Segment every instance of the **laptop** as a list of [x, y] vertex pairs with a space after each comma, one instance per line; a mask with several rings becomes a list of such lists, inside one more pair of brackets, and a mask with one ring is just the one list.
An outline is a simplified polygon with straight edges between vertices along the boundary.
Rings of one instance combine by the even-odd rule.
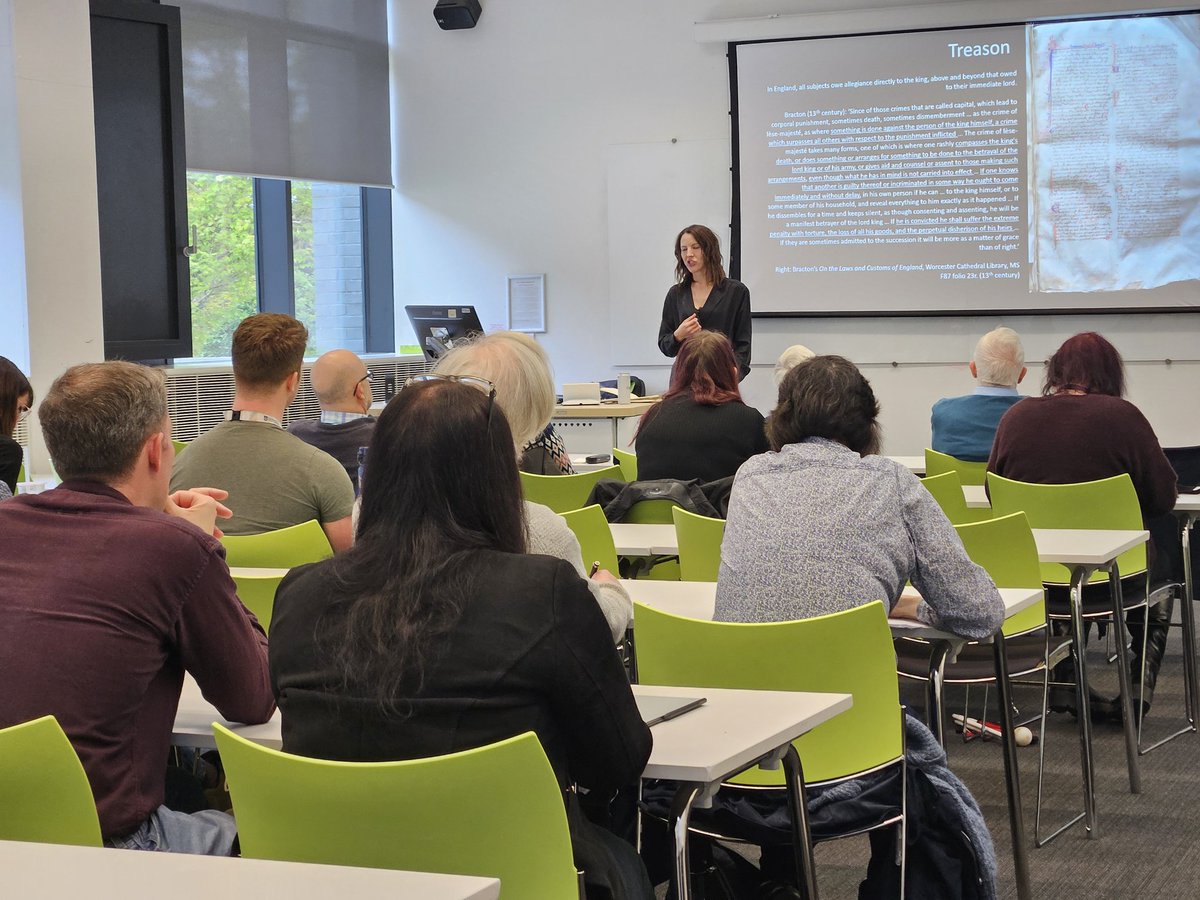
[[706, 703], [706, 697], [674, 697], [637, 695], [635, 698], [639, 712], [647, 725], [652, 727], [657, 724], [680, 716]]
[[598, 382], [591, 382], [587, 383], [563, 383], [563, 398], [562, 405], [567, 406], [600, 405], [601, 399], [600, 386]]

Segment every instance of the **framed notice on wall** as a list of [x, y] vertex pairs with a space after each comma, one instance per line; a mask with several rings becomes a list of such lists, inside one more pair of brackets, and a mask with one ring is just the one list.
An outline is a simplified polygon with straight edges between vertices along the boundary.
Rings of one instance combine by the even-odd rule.
[[529, 333], [545, 333], [545, 274], [539, 274], [507, 276], [507, 287], [509, 328], [514, 331]]

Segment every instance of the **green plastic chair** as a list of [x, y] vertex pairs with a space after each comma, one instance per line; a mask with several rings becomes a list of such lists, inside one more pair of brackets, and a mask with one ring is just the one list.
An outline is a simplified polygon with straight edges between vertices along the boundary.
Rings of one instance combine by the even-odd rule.
[[680, 579], [684, 581], [698, 581], [717, 582], [721, 553], [721, 548], [725, 527], [725, 520], [701, 516], [677, 507], [672, 510], [679, 550]]
[[992, 517], [993, 511], [989, 509], [976, 509], [967, 507], [960, 480], [956, 472], [950, 471], [920, 479], [922, 484], [928, 490], [952, 524], [959, 525], [983, 521]]
[[173, 439], [172, 442], [176, 456], [182, 453], [188, 446], [188, 442]]
[[[1032, 529], [1095, 529], [1140, 530], [1144, 527], [1136, 492], [1129, 474], [1124, 474], [1097, 481], [1060, 485], [1036, 484], [1009, 480], [990, 471], [987, 480], [993, 515], [998, 517], [1021, 511], [1025, 512]], [[1120, 556], [1117, 561], [1122, 578], [1144, 572], [1147, 566], [1146, 545], [1141, 544]], [[1070, 584], [1070, 569], [1059, 564], [1046, 563], [1041, 565], [1042, 581], [1047, 584], [1066, 585]], [[1091, 581], [1107, 582], [1107, 572], [1096, 572]], [[1051, 608], [1051, 617], [1058, 612]]]
[[24, 462], [19, 467], [17, 478], [18, 483], [26, 481], [26, 472]]
[[325, 533], [317, 520], [310, 520], [303, 523], [278, 530], [251, 535], [225, 535], [220, 539], [226, 550], [226, 562], [231, 567], [272, 568], [289, 568], [331, 557], [333, 552]]
[[935, 476], [947, 472], [957, 472], [961, 485], [984, 485], [987, 467], [987, 461], [978, 462], [962, 460], [952, 456], [927, 448], [925, 454], [926, 476]]
[[562, 517], [578, 539], [585, 566], [590, 567], [593, 562], [599, 562], [601, 567], [615, 574], [619, 571], [619, 563], [610, 527], [599, 505], [594, 504], [585, 508], [561, 513]]
[[0, 730], [0, 829], [0, 840], [23, 841], [101, 847], [102, 839], [95, 803], [89, 781], [72, 745], [53, 716], [46, 716]]
[[623, 479], [628, 482], [633, 482], [637, 480], [637, 458], [636, 453], [613, 448], [612, 452], [614, 461], [618, 464], [621, 470]]
[[436, 757], [392, 762], [342, 762], [301, 757], [259, 746], [214, 723], [216, 742], [226, 770], [243, 857], [419, 871], [500, 878], [505, 896], [520, 898], [566, 898], [580, 895], [562, 793], [537, 737], [531, 731], [484, 747]]
[[556, 512], [562, 513], [584, 507], [595, 484], [601, 479], [612, 479], [623, 480], [622, 471], [619, 466], [615, 465], [594, 471], [572, 475], [545, 476], [521, 472], [520, 476], [524, 493], [524, 498], [528, 501], [544, 505]]
[[239, 599], [254, 614], [265, 631], [269, 633], [274, 601], [278, 586], [284, 577], [283, 573], [276, 575], [250, 575], [234, 574], [233, 578]]

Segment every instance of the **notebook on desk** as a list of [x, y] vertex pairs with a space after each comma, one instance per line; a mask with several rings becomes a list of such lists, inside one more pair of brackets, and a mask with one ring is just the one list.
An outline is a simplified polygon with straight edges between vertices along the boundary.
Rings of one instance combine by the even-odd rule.
[[635, 697], [639, 712], [647, 725], [652, 727], [661, 722], [678, 717], [706, 703], [706, 697], [675, 697], [639, 695]]

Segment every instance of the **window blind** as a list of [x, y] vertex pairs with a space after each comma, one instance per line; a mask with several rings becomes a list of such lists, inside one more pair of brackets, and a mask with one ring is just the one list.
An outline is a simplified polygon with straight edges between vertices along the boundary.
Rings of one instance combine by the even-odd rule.
[[391, 187], [389, 60], [386, 0], [176, 0], [181, 11], [187, 164], [189, 169], [287, 179]]

